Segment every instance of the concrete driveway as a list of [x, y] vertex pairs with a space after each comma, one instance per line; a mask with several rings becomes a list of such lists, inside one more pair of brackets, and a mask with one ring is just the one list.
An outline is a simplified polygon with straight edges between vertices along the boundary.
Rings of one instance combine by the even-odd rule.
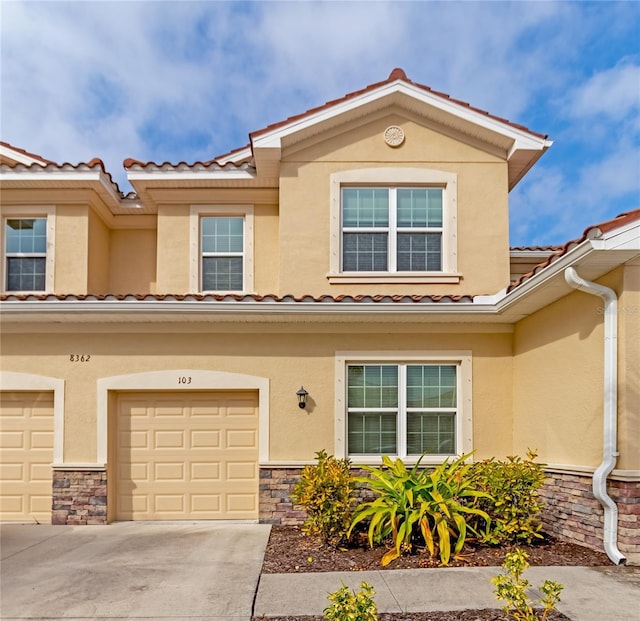
[[0, 526], [0, 617], [5, 621], [32, 619], [44, 620], [145, 619], [204, 621], [249, 621], [270, 527], [266, 525], [212, 522], [148, 523], [123, 522], [104, 526], [64, 526], [4, 524]]

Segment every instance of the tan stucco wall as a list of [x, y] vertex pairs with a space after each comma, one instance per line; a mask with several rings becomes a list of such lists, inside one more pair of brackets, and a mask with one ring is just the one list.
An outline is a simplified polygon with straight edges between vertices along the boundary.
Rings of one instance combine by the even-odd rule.
[[87, 294], [88, 290], [89, 238], [89, 207], [74, 205], [58, 204], [56, 208], [55, 255], [55, 277], [54, 292], [61, 293]]
[[619, 391], [618, 395], [620, 412], [618, 436], [621, 454], [620, 467], [630, 469], [640, 469], [640, 258], [623, 267], [622, 278], [624, 289], [619, 298]]
[[155, 229], [147, 230], [112, 230], [110, 236], [109, 292], [116, 294], [139, 293], [154, 293], [156, 285], [157, 233]]
[[94, 211], [89, 210], [88, 233], [88, 292], [95, 294], [104, 294], [109, 292], [109, 229]]
[[[567, 287], [568, 295], [517, 324], [514, 336], [514, 452], [524, 454], [527, 448], [538, 449], [540, 460], [548, 463], [589, 467], [596, 467], [602, 460], [603, 399], [603, 339], [604, 335], [603, 304], [601, 298], [581, 292], [571, 292]], [[630, 407], [637, 385], [637, 379], [621, 390], [618, 419], [620, 426], [620, 457], [617, 464], [618, 469], [637, 469], [640, 465], [640, 456], [637, 449], [637, 407]], [[637, 355], [628, 350], [634, 347], [629, 338], [637, 328], [625, 323], [626, 318], [622, 316], [619, 328], [620, 353], [619, 360], [621, 382], [628, 381], [638, 368]], [[597, 282], [618, 291], [622, 291], [623, 269], [618, 269]]]
[[[405, 116], [389, 115], [362, 126], [338, 133], [333, 137], [303, 149], [283, 153], [280, 186], [280, 260], [281, 290], [288, 293], [337, 294], [351, 293], [476, 294], [495, 293], [509, 283], [508, 244], [507, 165], [505, 160], [428, 128]], [[458, 174], [457, 217], [458, 269], [464, 274], [461, 283], [456, 285], [430, 284], [329, 284], [326, 277], [329, 270], [330, 244], [330, 177], [332, 173], [368, 167], [424, 168]], [[383, 131], [391, 124], [402, 125], [407, 139], [400, 148], [391, 148], [383, 141]]]
[[184, 293], [189, 291], [189, 205], [160, 205], [158, 210], [157, 247], [158, 247], [156, 272], [157, 278], [157, 293], [163, 294], [170, 293]]
[[[334, 446], [335, 388], [335, 351], [422, 351], [471, 350], [473, 357], [473, 435], [477, 458], [511, 455], [512, 397], [510, 382], [500, 380], [511, 377], [511, 333], [485, 334], [460, 333], [456, 327], [417, 332], [391, 325], [355, 326], [326, 326], [318, 330], [308, 326], [296, 333], [267, 324], [249, 327], [228, 325], [219, 334], [196, 330], [178, 334], [165, 325], [161, 332], [145, 334], [111, 332], [100, 334], [82, 331], [82, 325], [75, 326], [73, 333], [55, 332], [55, 327], [37, 334], [2, 332], [3, 370], [59, 377], [66, 379], [64, 457], [67, 462], [93, 462], [96, 458], [96, 381], [103, 377], [160, 370], [183, 369], [221, 371], [269, 378], [271, 426], [270, 443], [272, 460], [312, 460], [316, 451], [323, 448], [332, 451]], [[300, 411], [295, 394], [301, 384], [309, 391], [309, 410]], [[91, 355], [90, 362], [70, 362], [70, 354]]]

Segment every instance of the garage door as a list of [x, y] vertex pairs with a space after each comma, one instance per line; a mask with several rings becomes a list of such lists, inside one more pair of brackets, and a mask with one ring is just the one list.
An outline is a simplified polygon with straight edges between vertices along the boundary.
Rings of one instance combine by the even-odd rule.
[[53, 419], [53, 393], [27, 392], [2, 392], [0, 396], [0, 519], [7, 521], [27, 521], [50, 522], [52, 501]]
[[242, 519], [258, 519], [258, 394], [251, 392], [214, 392], [206, 393], [119, 394], [118, 398], [116, 443], [117, 493], [116, 517], [120, 520]]

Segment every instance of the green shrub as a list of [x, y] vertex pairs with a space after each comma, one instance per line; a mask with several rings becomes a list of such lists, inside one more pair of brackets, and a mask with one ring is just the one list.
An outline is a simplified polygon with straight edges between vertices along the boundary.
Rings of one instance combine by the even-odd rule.
[[356, 479], [367, 484], [377, 496], [373, 501], [363, 503], [357, 508], [349, 533], [360, 522], [369, 520], [368, 537], [371, 546], [391, 536], [393, 540], [393, 548], [382, 556], [382, 565], [386, 565], [404, 552], [409, 552], [413, 549], [414, 541], [420, 533], [431, 555], [438, 555], [443, 565], [449, 564], [454, 539], [453, 554], [459, 554], [467, 537], [468, 528], [465, 516], [470, 514], [488, 519], [483, 510], [469, 505], [485, 494], [474, 489], [467, 475], [470, 465], [464, 463], [466, 455], [451, 463], [445, 462], [432, 470], [420, 469], [420, 461], [409, 471], [401, 459], [392, 460], [387, 456], [382, 456], [383, 464], [381, 468], [365, 467], [371, 476]]
[[523, 572], [529, 567], [528, 555], [518, 548], [514, 552], [508, 553], [502, 566], [504, 572], [500, 575], [495, 577], [490, 580], [497, 587], [494, 591], [496, 598], [508, 602], [502, 609], [517, 621], [545, 621], [560, 599], [559, 595], [563, 588], [561, 584], [547, 580], [538, 588], [544, 596], [537, 602], [543, 606], [540, 617], [534, 609], [533, 605], [526, 591], [531, 587], [530, 582], [522, 577]]
[[542, 538], [540, 531], [542, 527], [539, 515], [543, 506], [537, 491], [544, 485], [545, 477], [543, 465], [533, 462], [538, 455], [529, 449], [526, 460], [516, 456], [509, 456], [506, 461], [496, 461], [492, 459], [474, 463], [471, 469], [470, 474], [476, 488], [486, 492], [484, 496], [478, 497], [474, 506], [483, 510], [492, 518], [488, 528], [480, 529], [479, 540], [484, 543], [495, 545], [506, 543], [530, 543], [535, 539]]
[[325, 543], [336, 547], [346, 540], [351, 520], [352, 511], [355, 500], [355, 480], [350, 471], [351, 462], [347, 459], [338, 459], [322, 450], [316, 453], [317, 463], [303, 467], [300, 480], [295, 484], [292, 496], [295, 502], [306, 509], [307, 517], [301, 530], [311, 535], [319, 535]]
[[356, 593], [343, 584], [342, 588], [328, 596], [328, 599], [333, 602], [329, 607], [324, 610], [324, 618], [329, 621], [377, 621], [378, 619], [376, 602], [372, 598], [375, 592], [372, 586], [365, 582], [360, 583], [360, 591]]

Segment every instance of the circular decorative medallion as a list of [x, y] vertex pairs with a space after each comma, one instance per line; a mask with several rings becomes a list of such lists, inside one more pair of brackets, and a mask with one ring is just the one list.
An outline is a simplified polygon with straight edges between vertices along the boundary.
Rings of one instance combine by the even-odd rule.
[[384, 133], [384, 139], [387, 144], [392, 147], [397, 147], [401, 145], [405, 140], [405, 136], [404, 132], [401, 127], [397, 126], [389, 126]]

